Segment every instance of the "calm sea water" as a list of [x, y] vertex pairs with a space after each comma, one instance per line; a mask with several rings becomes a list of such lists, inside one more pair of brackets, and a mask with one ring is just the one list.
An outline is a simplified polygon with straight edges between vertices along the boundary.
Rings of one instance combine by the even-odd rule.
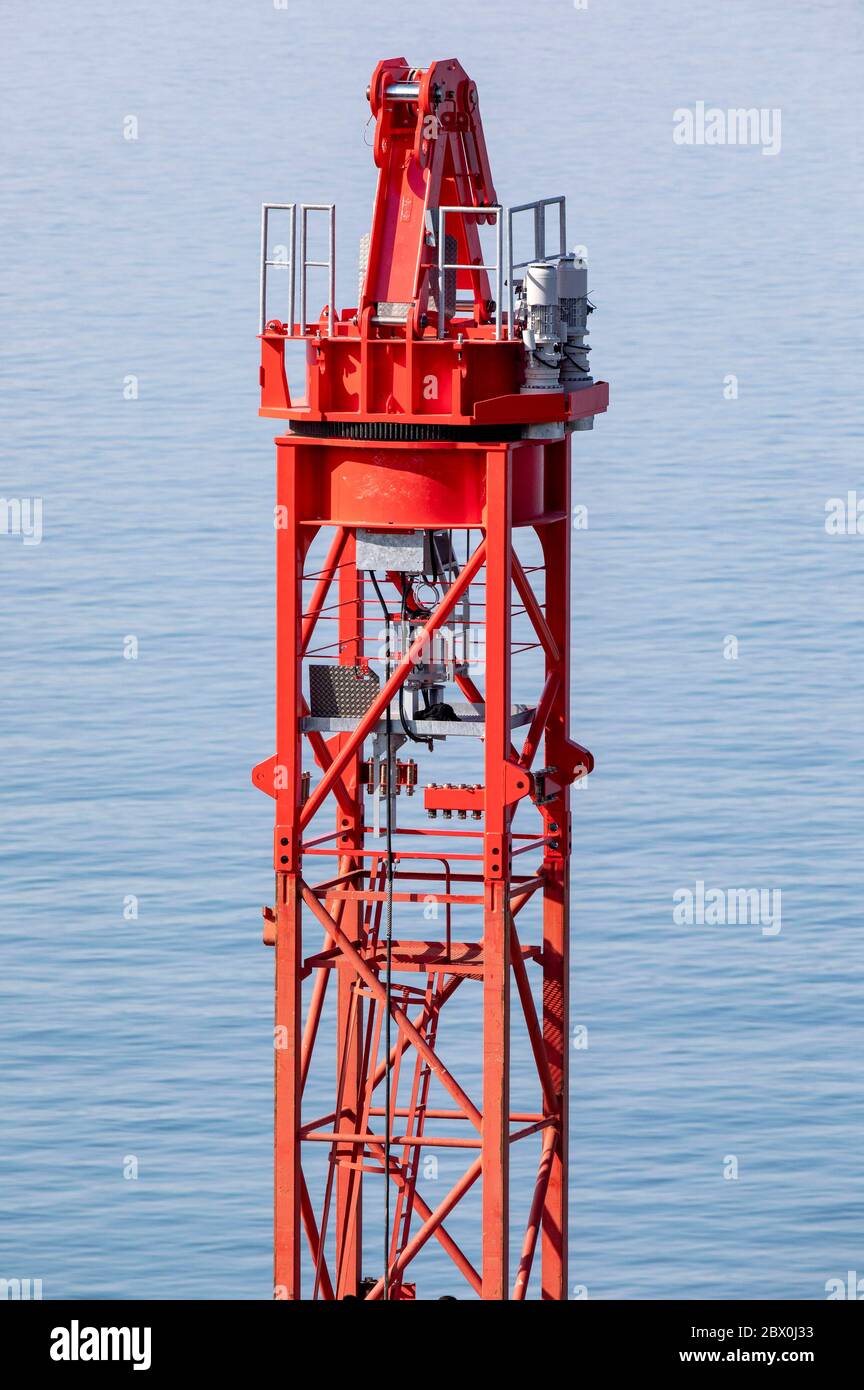
[[[0, 1277], [42, 1278], [44, 1296], [266, 1298], [270, 1293], [271, 955], [260, 944], [260, 905], [270, 900], [271, 803], [250, 788], [249, 767], [272, 750], [274, 428], [257, 418], [257, 218], [261, 199], [337, 200], [340, 302], [353, 302], [354, 255], [375, 188], [363, 91], [376, 61], [398, 50], [415, 62], [455, 53], [477, 80], [501, 202], [567, 193], [571, 236], [590, 251], [595, 373], [612, 381], [612, 411], [575, 444], [575, 500], [587, 508], [588, 526], [574, 535], [574, 735], [596, 752], [598, 772], [576, 799], [573, 1021], [587, 1028], [588, 1050], [573, 1051], [572, 1282], [596, 1297], [825, 1297], [825, 1280], [864, 1268], [862, 814], [861, 536], [826, 534], [825, 501], [864, 487], [855, 417], [860, 342], [849, 310], [861, 283], [856, 210], [860, 10], [849, 0], [797, 7], [770, 0], [732, 6], [500, 0], [408, 11], [398, 26], [379, 5], [341, 1], [326, 9], [202, 3], [67, 6], [48, 0], [5, 17], [2, 331], [3, 497], [44, 499], [41, 544], [2, 535], [2, 957], [0, 961]], [[782, 150], [675, 145], [673, 111], [697, 104], [782, 110]], [[708, 887], [781, 889], [782, 929], [674, 923], [673, 894], [702, 880]], [[478, 1039], [455, 1003], [447, 1057], [469, 1068]], [[453, 1276], [432, 1250], [421, 1275], [421, 1297], [453, 1289]], [[532, 1155], [523, 1155], [514, 1179], [515, 1207], [524, 1211]], [[370, 1216], [368, 1266], [377, 1273], [378, 1236]], [[459, 1174], [442, 1158], [438, 1193]], [[468, 1211], [451, 1228], [470, 1245]]]

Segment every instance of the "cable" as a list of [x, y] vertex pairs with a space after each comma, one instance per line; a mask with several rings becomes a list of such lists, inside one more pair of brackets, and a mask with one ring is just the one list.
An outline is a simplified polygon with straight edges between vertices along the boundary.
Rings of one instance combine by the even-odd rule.
[[[393, 790], [393, 770], [391, 701], [388, 701], [385, 712], [385, 730], [387, 750], [385, 851], [387, 869], [385, 907], [385, 1090], [384, 1100], [385, 1120], [384, 1153], [384, 1279], [383, 1300], [390, 1301], [389, 1271], [390, 1239], [391, 1080], [392, 966], [393, 876], [392, 806]], [[391, 674], [391, 616], [374, 572], [370, 570], [369, 575], [382, 607], [385, 621], [385, 683], [389, 681]]]

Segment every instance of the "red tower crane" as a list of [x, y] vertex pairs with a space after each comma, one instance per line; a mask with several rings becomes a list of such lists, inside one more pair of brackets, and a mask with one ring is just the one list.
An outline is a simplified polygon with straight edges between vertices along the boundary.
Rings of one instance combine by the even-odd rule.
[[[456, 1297], [566, 1299], [570, 786], [593, 768], [592, 755], [569, 737], [570, 438], [607, 407], [608, 387], [588, 374], [586, 265], [567, 251], [563, 197], [503, 209], [496, 201], [474, 83], [455, 59], [416, 69], [400, 58], [379, 62], [369, 88], [378, 179], [370, 234], [363, 243], [358, 305], [335, 308], [335, 206], [266, 203], [262, 217], [260, 414], [286, 422], [277, 442], [276, 572], [277, 602], [276, 753], [253, 770], [253, 783], [275, 799], [275, 905], [264, 910], [264, 940], [275, 947], [275, 1297], [401, 1299], [424, 1295], [423, 1268], [433, 1242], [450, 1262]], [[536, 1147], [537, 1163], [528, 1214], [511, 1245], [510, 1158], [522, 1143]], [[511, 701], [515, 619], [529, 625], [536, 689], [528, 704]], [[511, 1012], [514, 1044], [530, 1059], [532, 1102], [518, 1111], [511, 1102]], [[288, 339], [305, 343], [306, 395], [293, 399], [285, 372]], [[288, 320], [267, 318], [268, 271], [288, 269]], [[309, 268], [327, 269], [330, 298], [317, 319], [307, 317]], [[433, 782], [411, 801], [435, 759], [455, 762], [465, 782]], [[534, 239], [530, 258], [514, 261], [515, 218]], [[514, 542], [519, 533], [531, 537], [540, 563], [520, 562]], [[287, 238], [278, 256], [270, 246], [275, 218], [287, 219]], [[309, 257], [312, 230], [328, 232], [327, 256]], [[522, 937], [520, 915], [531, 902], [538, 926]], [[426, 1182], [440, 1159], [457, 1180]], [[547, 250], [547, 221], [557, 225], [557, 248]]]

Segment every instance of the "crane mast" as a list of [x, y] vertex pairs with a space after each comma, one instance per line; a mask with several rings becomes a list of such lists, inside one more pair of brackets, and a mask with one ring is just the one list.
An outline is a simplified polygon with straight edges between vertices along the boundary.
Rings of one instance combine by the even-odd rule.
[[[362, 244], [357, 305], [336, 309], [334, 204], [264, 204], [261, 241], [261, 415], [278, 420], [276, 531], [276, 752], [253, 769], [253, 783], [275, 801], [275, 901], [264, 910], [264, 941], [275, 949], [275, 1297], [284, 1299], [567, 1298], [568, 1007], [572, 785], [592, 771], [593, 757], [570, 736], [570, 438], [608, 407], [608, 386], [591, 378], [586, 340], [589, 305], [585, 261], [567, 252], [564, 199], [556, 196], [504, 210], [496, 199], [474, 83], [455, 59], [415, 69], [400, 57], [378, 63], [369, 86], [377, 183], [371, 226]], [[516, 619], [529, 628], [536, 688], [529, 702], [513, 702], [511, 672]], [[510, 1157], [523, 1144], [535, 1155], [526, 1219], [511, 1220]], [[305, 343], [305, 391], [295, 399], [289, 387], [284, 350], [291, 339]], [[511, 1101], [511, 1054], [531, 1070], [526, 1108]], [[275, 269], [288, 272], [286, 318], [268, 317]], [[310, 318], [309, 270], [328, 274], [328, 302]], [[513, 227], [526, 226], [532, 254], [515, 261]], [[436, 757], [459, 765], [459, 783], [434, 777]], [[520, 561], [516, 542], [528, 537], [540, 562]], [[432, 1248], [446, 1261], [423, 1283]], [[309, 249], [326, 238], [327, 256]]]

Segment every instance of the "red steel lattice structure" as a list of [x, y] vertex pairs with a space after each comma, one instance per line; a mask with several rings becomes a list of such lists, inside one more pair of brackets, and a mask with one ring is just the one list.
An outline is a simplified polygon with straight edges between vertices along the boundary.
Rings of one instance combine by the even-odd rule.
[[[608, 387], [589, 378], [572, 390], [536, 377], [552, 370], [529, 329], [528, 309], [515, 310], [512, 236], [508, 236], [510, 311], [504, 312], [504, 214], [496, 201], [473, 82], [454, 59], [417, 69], [398, 58], [379, 63], [369, 88], [378, 183], [357, 308], [335, 311], [333, 208], [300, 207], [300, 315], [294, 315], [296, 205], [266, 205], [262, 239], [261, 414], [288, 422], [277, 443], [277, 670], [275, 755], [253, 769], [253, 783], [275, 798], [275, 906], [265, 910], [265, 941], [275, 946], [275, 1294], [287, 1299], [410, 1298], [422, 1289], [423, 1250], [435, 1241], [474, 1294], [486, 1300], [525, 1299], [530, 1288], [546, 1300], [567, 1298], [567, 1152], [570, 785], [594, 765], [590, 754], [569, 737], [570, 438], [607, 407]], [[476, 784], [427, 786], [422, 800], [435, 826], [410, 825], [404, 796], [416, 776], [416, 762], [395, 756], [421, 738], [430, 758], [457, 731], [475, 755]], [[482, 1027], [482, 1092], [441, 1060], [449, 1000], [471, 990]], [[290, 222], [288, 322], [266, 317], [269, 210], [282, 207]], [[539, 1160], [527, 1224], [511, 1250], [509, 1166], [512, 1145], [539, 1135]], [[511, 661], [514, 613], [530, 624], [537, 655], [536, 696], [527, 707], [511, 704]], [[510, 1098], [511, 1001], [534, 1062], [536, 1106], [514, 1113]], [[443, 1198], [423, 1191], [421, 1155], [443, 1150], [465, 1161], [461, 1175]], [[453, 1236], [451, 1215], [476, 1183], [483, 1196], [471, 1258]], [[483, 627], [486, 665], [482, 676], [449, 645], [458, 626]], [[422, 941], [399, 934], [406, 905], [431, 901], [444, 908]], [[330, 300], [314, 323], [307, 322], [307, 268], [324, 264], [330, 272]], [[378, 1264], [364, 1280], [363, 1225], [371, 1236], [385, 1185], [391, 1194]], [[291, 399], [284, 348], [290, 338], [306, 343], [306, 396]], [[330, 218], [327, 262], [307, 257], [307, 217], [323, 212]], [[537, 572], [519, 562], [513, 543], [516, 528], [533, 528], [543, 557]], [[360, 706], [325, 708], [303, 676], [316, 661], [337, 697]], [[542, 939], [523, 945], [518, 914], [529, 901], [542, 902]], [[311, 1114], [302, 1100], [310, 1081], [333, 1097], [326, 1114]], [[533, 208], [536, 263], [547, 268], [543, 203]], [[392, 828], [387, 840], [369, 816], [373, 798]], [[312, 565], [309, 547], [327, 531], [327, 558]], [[326, 1160], [318, 1189], [308, 1181], [310, 1156]], [[469, 924], [463, 941], [453, 939], [450, 918], [460, 912]], [[497, 236], [496, 264], [484, 266], [482, 242]], [[399, 558], [401, 543], [423, 549], [424, 563]], [[381, 660], [382, 598], [392, 639]], [[462, 533], [466, 559], [455, 562], [455, 533]]]

